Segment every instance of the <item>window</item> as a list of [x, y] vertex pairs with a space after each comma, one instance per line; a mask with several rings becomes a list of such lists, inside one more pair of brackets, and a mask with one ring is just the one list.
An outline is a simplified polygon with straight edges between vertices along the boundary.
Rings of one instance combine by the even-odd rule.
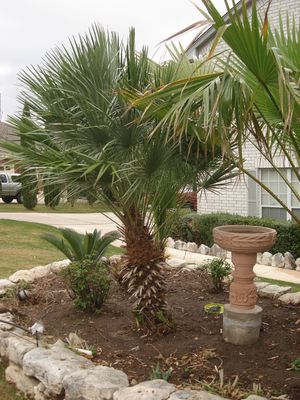
[[[290, 208], [296, 213], [300, 215], [300, 203], [285, 182], [283, 178], [279, 175], [277, 171], [273, 169], [260, 169], [260, 176], [261, 182], [265, 184], [270, 189]], [[292, 218], [290, 216], [281, 206], [268, 192], [261, 188], [260, 198], [261, 216], [283, 220], [288, 220]], [[300, 184], [294, 172], [288, 168], [279, 170], [288, 181], [292, 183], [294, 188], [300, 193]]]
[[14, 182], [20, 182], [20, 175], [18, 174], [12, 174], [11, 177], [12, 182], [16, 183]]
[[1, 173], [0, 178], [2, 183], [7, 183], [7, 179], [6, 175], [2, 175]]

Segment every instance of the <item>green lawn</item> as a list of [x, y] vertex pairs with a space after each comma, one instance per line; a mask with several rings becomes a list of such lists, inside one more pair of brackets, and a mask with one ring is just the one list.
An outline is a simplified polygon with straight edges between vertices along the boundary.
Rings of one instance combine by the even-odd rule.
[[[70, 203], [61, 203], [57, 207], [53, 209], [42, 204], [38, 204], [33, 211], [43, 213], [88, 213], [103, 212], [110, 211], [105, 205], [101, 203], [96, 203], [92, 208], [88, 203], [84, 202], [78, 202], [72, 207]], [[27, 209], [21, 204], [15, 202], [9, 203], [11, 204], [0, 203], [0, 212], [33, 212]]]
[[[41, 238], [41, 234], [45, 232], [57, 232], [57, 229], [48, 225], [8, 220], [4, 220], [0, 219], [0, 278], [8, 277], [14, 272], [20, 269], [28, 269], [39, 265], [43, 265], [66, 258], [62, 253], [57, 250], [47, 242]], [[109, 247], [108, 255], [115, 254], [120, 254], [122, 250], [114, 246]]]

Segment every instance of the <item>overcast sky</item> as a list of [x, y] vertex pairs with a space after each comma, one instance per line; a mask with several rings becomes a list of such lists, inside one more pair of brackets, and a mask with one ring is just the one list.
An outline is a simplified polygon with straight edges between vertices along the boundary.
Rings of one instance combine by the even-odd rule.
[[[17, 97], [19, 91], [17, 73], [28, 65], [35, 65], [40, 63], [44, 54], [57, 45], [67, 42], [69, 37], [85, 32], [91, 24], [96, 22], [111, 30], [117, 31], [121, 37], [126, 37], [129, 26], [135, 26], [138, 48], [144, 44], [149, 47], [150, 55], [154, 55], [157, 50], [157, 44], [162, 40], [203, 17], [188, 0], [57, 0], [7, 0], [1, 2], [0, 17], [0, 85], [2, 116], [2, 120], [5, 120], [8, 114], [14, 114], [19, 108]], [[182, 45], [187, 45], [196, 32], [191, 35], [181, 38]], [[223, 0], [213, 0], [221, 11], [225, 9]], [[202, 6], [200, 0], [195, 0], [196, 5]], [[162, 54], [164, 49], [160, 49], [158, 54]]]

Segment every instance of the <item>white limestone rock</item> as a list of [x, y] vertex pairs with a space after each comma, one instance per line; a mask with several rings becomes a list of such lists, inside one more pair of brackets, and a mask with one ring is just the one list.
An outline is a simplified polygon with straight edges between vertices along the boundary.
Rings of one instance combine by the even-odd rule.
[[256, 287], [258, 291], [261, 289], [265, 288], [267, 286], [271, 284], [267, 282], [254, 282]]
[[33, 398], [34, 396], [34, 387], [38, 385], [39, 382], [36, 379], [25, 376], [23, 372], [22, 368], [19, 367], [13, 364], [11, 364], [6, 368], [5, 373], [5, 377], [8, 382], [14, 384], [19, 391], [23, 393], [27, 396]]
[[188, 263], [184, 269], [186, 270], [193, 271], [198, 268], [198, 264], [193, 264], [195, 263], [191, 264], [189, 262], [189, 265]]
[[11, 336], [6, 339], [6, 357], [13, 363], [21, 367], [22, 368], [24, 355], [36, 347], [36, 345], [33, 341], [30, 343], [31, 339], [29, 337], [25, 340], [21, 338], [15, 336]]
[[112, 264], [116, 264], [122, 262], [122, 255], [113, 255], [109, 257], [109, 262]]
[[262, 254], [261, 263], [263, 265], [271, 266], [272, 262], [272, 254], [269, 252], [265, 252]]
[[63, 386], [65, 389], [65, 400], [113, 400], [113, 394], [118, 390], [129, 386], [129, 384], [127, 375], [123, 372], [109, 367], [101, 366], [97, 366], [92, 369], [79, 371], [68, 375], [63, 379]]
[[78, 355], [66, 348], [63, 342], [59, 340], [49, 349], [39, 347], [32, 350], [25, 354], [23, 361], [23, 368], [25, 375], [37, 378], [46, 388], [47, 396], [51, 394], [55, 396], [60, 395], [63, 389], [62, 382], [65, 376], [79, 371], [89, 369], [93, 367], [93, 363], [85, 358]]
[[212, 244], [214, 245], [210, 248], [209, 255], [222, 258], [226, 258], [227, 254], [227, 251], [223, 249], [218, 245], [216, 244]]
[[290, 252], [286, 252], [285, 254], [284, 252], [284, 264], [286, 269], [294, 270], [296, 269], [296, 265], [295, 260], [293, 256]]
[[208, 255], [210, 250], [210, 248], [204, 244], [201, 244], [198, 249], [197, 252], [198, 253], [205, 255]]
[[7, 347], [8, 339], [10, 336], [9, 331], [4, 331], [0, 330], [0, 357], [6, 357], [6, 351]]
[[182, 251], [186, 251], [186, 246], [187, 246], [186, 242], [180, 240], [176, 240], [175, 243], [174, 248]]
[[169, 400], [227, 400], [218, 395], [209, 393], [205, 391], [198, 391], [192, 390], [184, 391], [186, 390], [183, 390], [175, 392], [169, 397]]
[[167, 400], [171, 394], [176, 391], [175, 386], [163, 380], [152, 380], [150, 381], [146, 381], [132, 387], [127, 388], [119, 390], [114, 393], [113, 400]]
[[291, 289], [291, 287], [286, 287], [275, 285], [267, 285], [267, 286], [262, 288], [258, 290], [258, 295], [261, 297], [268, 298], [272, 298], [274, 299], [279, 297], [286, 293], [288, 293]]
[[180, 259], [172, 258], [170, 258], [166, 260], [167, 267], [168, 266], [172, 268], [182, 268], [187, 266], [187, 264], [184, 260]]
[[262, 264], [262, 257], [263, 253], [257, 253], [257, 258], [256, 263], [258, 264]]
[[300, 271], [300, 258], [297, 258], [295, 262], [296, 266], [296, 270], [299, 271]]
[[17, 283], [21, 281], [24, 281], [30, 283], [37, 279], [43, 278], [43, 277], [47, 276], [50, 272], [50, 265], [45, 265], [47, 266], [38, 266], [28, 270], [19, 270], [9, 277], [9, 280], [13, 282], [13, 283]]
[[186, 246], [186, 250], [190, 252], [197, 252], [198, 248], [198, 245], [196, 243], [192, 242], [188, 242]]
[[287, 293], [280, 296], [278, 300], [284, 304], [288, 304], [299, 305], [300, 303], [300, 292], [296, 292], [294, 293]]
[[246, 398], [243, 400], [267, 400], [267, 398], [256, 395], [251, 395]]
[[274, 267], [280, 268], [284, 268], [285, 261], [283, 256], [282, 253], [275, 253], [271, 258], [271, 265]]
[[50, 264], [49, 265], [50, 272], [55, 273], [57, 273], [61, 271], [61, 270], [69, 265], [71, 261], [69, 259], [65, 259], [60, 261], [54, 262]]
[[41, 383], [38, 384], [38, 385], [34, 387], [34, 400], [51, 400], [51, 398], [45, 394], [45, 390], [46, 390], [45, 386]]
[[[0, 319], [4, 321], [11, 322], [13, 322], [13, 317], [11, 313], [7, 312], [8, 313], [4, 313], [0, 314]], [[9, 331], [13, 329], [13, 326], [10, 325], [3, 322], [0, 322], [0, 330], [5, 331]]]
[[175, 244], [175, 242], [173, 238], [172, 237], [168, 237], [166, 241], [166, 247], [173, 248], [174, 248]]
[[0, 290], [6, 289], [12, 287], [16, 285], [8, 279], [0, 279]]
[[195, 264], [193, 265], [188, 265], [180, 270], [182, 271], [180, 272], [191, 272], [195, 271], [195, 269], [199, 266]]

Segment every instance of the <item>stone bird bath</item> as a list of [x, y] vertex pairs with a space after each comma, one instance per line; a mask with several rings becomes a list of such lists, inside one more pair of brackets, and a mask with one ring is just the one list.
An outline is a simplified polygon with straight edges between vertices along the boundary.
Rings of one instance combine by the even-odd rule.
[[253, 280], [256, 275], [253, 271], [253, 268], [256, 263], [257, 253], [266, 251], [272, 247], [275, 242], [277, 233], [274, 229], [264, 227], [247, 225], [227, 225], [214, 228], [213, 231], [214, 242], [224, 249], [232, 252], [232, 261], [235, 268], [233, 272], [233, 281], [230, 286], [229, 304], [225, 304], [223, 319], [223, 336], [225, 341], [235, 344], [250, 344], [254, 343], [258, 340], [261, 324], [261, 320], [262, 308], [256, 305], [257, 297], [257, 290]]

